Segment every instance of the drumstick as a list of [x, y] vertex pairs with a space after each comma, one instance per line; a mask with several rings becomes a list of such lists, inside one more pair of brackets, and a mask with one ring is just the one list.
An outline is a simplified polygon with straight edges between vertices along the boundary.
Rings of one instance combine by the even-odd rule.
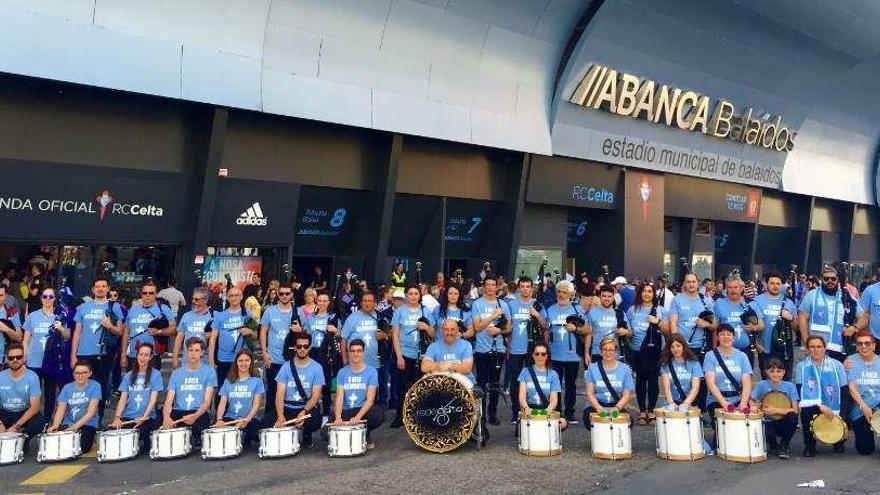
[[[172, 424], [171, 428], [172, 428], [178, 424], [184, 421], [182, 420], [184, 419], [178, 419], [180, 420], [173, 421]], [[164, 429], [164, 428], [165, 427], [161, 428]]]
[[126, 421], [121, 423], [120, 428], [124, 426], [132, 424], [135, 424], [139, 421], [137, 420], [129, 420], [131, 421]]
[[306, 415], [300, 418], [295, 418], [287, 421], [283, 423], [284, 426], [288, 426], [288, 425], [303, 421], [311, 417], [311, 414], [306, 414]]

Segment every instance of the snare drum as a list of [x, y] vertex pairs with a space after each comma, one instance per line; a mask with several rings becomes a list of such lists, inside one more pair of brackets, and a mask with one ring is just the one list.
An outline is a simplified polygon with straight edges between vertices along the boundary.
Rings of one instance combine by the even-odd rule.
[[188, 426], [180, 428], [158, 429], [153, 431], [151, 437], [151, 442], [150, 459], [170, 459], [188, 456], [191, 451], [191, 430]]
[[365, 424], [356, 424], [354, 425], [330, 426], [329, 431], [328, 453], [330, 457], [352, 457], [366, 454], [366, 434], [367, 430]]
[[260, 447], [258, 452], [259, 458], [278, 458], [296, 455], [300, 450], [300, 444], [299, 439], [300, 431], [297, 427], [289, 426], [291, 427], [272, 428], [262, 429], [260, 432]]
[[115, 461], [131, 459], [137, 456], [139, 452], [139, 429], [119, 429], [99, 432], [97, 436], [98, 449], [97, 452], [97, 462]]
[[23, 460], [23, 450], [26, 439], [24, 434], [12, 432], [0, 433], [0, 465], [19, 463]]
[[548, 457], [562, 454], [560, 419], [558, 412], [554, 412], [549, 415], [537, 416], [530, 416], [521, 411], [519, 425], [519, 453], [528, 456], [539, 456]]
[[657, 419], [655, 423], [656, 443], [656, 449], [658, 457], [668, 460], [695, 460], [704, 458], [705, 454], [703, 446], [703, 434], [700, 421], [700, 409], [691, 407], [688, 411], [670, 411], [665, 408], [658, 408], [654, 411]]
[[203, 431], [201, 453], [203, 459], [220, 459], [234, 457], [240, 455], [242, 448], [242, 431], [236, 426], [210, 428]]
[[810, 427], [814, 437], [819, 441], [827, 445], [833, 445], [845, 440], [848, 432], [848, 428], [844, 420], [839, 415], [830, 416], [823, 414], [818, 414], [811, 420]]
[[632, 457], [632, 446], [631, 441], [630, 418], [628, 414], [623, 412], [619, 413], [618, 417], [604, 416], [594, 412], [590, 416], [592, 425], [591, 434], [591, 442], [592, 454], [594, 458], [613, 460], [624, 460]]
[[719, 458], [733, 462], [750, 463], [762, 462], [767, 460], [763, 420], [763, 413], [752, 413], [747, 415], [739, 412], [731, 413], [726, 412], [719, 408], [715, 410], [717, 435], [716, 440]]
[[57, 432], [44, 433], [39, 436], [39, 450], [37, 456], [37, 461], [42, 462], [59, 461], [77, 458], [81, 455], [80, 436], [80, 431], [55, 431]]

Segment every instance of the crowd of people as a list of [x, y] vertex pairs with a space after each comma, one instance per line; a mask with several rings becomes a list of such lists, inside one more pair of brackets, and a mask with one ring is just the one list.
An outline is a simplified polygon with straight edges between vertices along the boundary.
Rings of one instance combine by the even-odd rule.
[[[386, 409], [395, 411], [390, 428], [402, 426], [405, 393], [424, 373], [452, 371], [466, 376], [484, 392], [484, 412], [490, 425], [500, 426], [499, 398], [509, 399], [511, 425], [534, 410], [559, 411], [565, 427], [581, 422], [589, 429], [591, 412], [614, 414], [632, 409], [633, 424], [653, 425], [658, 404], [671, 410], [702, 409], [705, 422], [714, 424], [714, 410], [766, 412], [767, 446], [781, 458], [790, 457], [790, 441], [801, 421], [805, 456], [817, 454], [810, 422], [818, 415], [842, 417], [854, 430], [856, 450], [865, 455], [875, 450], [871, 421], [880, 402], [880, 362], [876, 357], [880, 335], [880, 284], [850, 287], [834, 267], [826, 266], [816, 279], [800, 273], [792, 283], [778, 273], [767, 273], [760, 283], [742, 280], [736, 272], [719, 281], [701, 280], [689, 272], [675, 285], [666, 276], [630, 282], [621, 277], [522, 277], [509, 282], [485, 268], [473, 279], [463, 280], [460, 272], [437, 274], [433, 283], [414, 283], [399, 264], [386, 284], [373, 286], [347, 270], [334, 293], [320, 271], [309, 286], [272, 280], [264, 287], [259, 277], [243, 289], [229, 285], [220, 301], [205, 287], [196, 287], [188, 300], [168, 283], [163, 294], [152, 280], [141, 284], [139, 298], [124, 306], [106, 278], [97, 277], [81, 303], [65, 312], [59, 305], [59, 292], [51, 286], [40, 287], [36, 300], [14, 301], [7, 285], [0, 285], [0, 329], [5, 371], [0, 372], [0, 431], [23, 432], [30, 436], [62, 429], [81, 431], [83, 451], [90, 449], [98, 430], [129, 425], [142, 430], [141, 439], [148, 444], [152, 429], [183, 424], [192, 427], [194, 443], [209, 426], [237, 425], [245, 431], [245, 445], [257, 441], [260, 428], [296, 423], [302, 426], [304, 448], [313, 445], [312, 434], [325, 426], [364, 422], [370, 432], [384, 423]], [[788, 408], [763, 405], [765, 395], [778, 390], [790, 397]], [[587, 403], [580, 415], [576, 409], [576, 382], [583, 376]], [[161, 373], [163, 353], [171, 375]], [[843, 451], [843, 440], [833, 450]]]

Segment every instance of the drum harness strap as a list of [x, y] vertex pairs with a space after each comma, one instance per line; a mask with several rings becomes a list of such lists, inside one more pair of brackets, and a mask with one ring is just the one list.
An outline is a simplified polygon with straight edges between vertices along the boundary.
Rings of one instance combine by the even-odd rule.
[[721, 367], [725, 375], [734, 387], [736, 389], [732, 391], [722, 391], [722, 396], [726, 398], [739, 396], [742, 392], [742, 387], [739, 381], [731, 373], [720, 353], [717, 349], [712, 349], [718, 363]]
[[304, 406], [308, 401], [311, 395], [307, 395], [301, 381], [297, 371], [295, 363], [292, 358], [289, 362], [292, 374], [295, 381], [296, 386], [299, 393], [303, 398]]
[[[672, 379], [674, 385], [681, 398], [682, 402], [686, 399], [687, 395], [684, 391], [675, 369], [674, 360], [670, 359], [669, 363], [669, 367], [670, 375]], [[680, 405], [681, 402], [677, 402], [676, 405]], [[684, 363], [687, 365], [687, 362]]]
[[[603, 381], [607, 389], [612, 396], [615, 405], [620, 401], [620, 397], [616, 390], [614, 389], [609, 380], [603, 364], [601, 363], [597, 363]], [[612, 406], [604, 406], [607, 407], [614, 407]]]
[[[695, 324], [690, 335], [687, 340], [689, 345], [693, 348], [693, 340], [697, 330], [700, 328]], [[703, 306], [705, 311], [709, 311], [708, 305], [706, 304], [704, 295], [699, 292], [697, 294]], [[704, 329], [704, 338], [703, 347], [705, 350], [708, 337], [707, 333]]]

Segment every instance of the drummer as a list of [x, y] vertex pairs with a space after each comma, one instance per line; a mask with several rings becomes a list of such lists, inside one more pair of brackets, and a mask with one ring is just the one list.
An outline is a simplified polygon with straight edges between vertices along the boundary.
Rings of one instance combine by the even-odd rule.
[[202, 356], [204, 352], [204, 343], [201, 338], [194, 336], [186, 340], [187, 356], [187, 361], [185, 365], [173, 371], [169, 380], [163, 409], [163, 428], [172, 428], [179, 423], [192, 427], [192, 441], [194, 446], [200, 445], [203, 430], [209, 427], [208, 413], [217, 386], [216, 373], [210, 366], [202, 361]]
[[[796, 386], [791, 382], [784, 380], [786, 370], [782, 361], [775, 357], [768, 357], [764, 363], [764, 373], [768, 378], [760, 381], [756, 384], [751, 394], [751, 406], [756, 410], [760, 409], [765, 415], [763, 421], [768, 450], [768, 454], [776, 453], [780, 459], [790, 459], [790, 442], [797, 428], [799, 406], [798, 401], [799, 397]], [[769, 392], [781, 392], [788, 397], [789, 405], [785, 407], [766, 405], [762, 403]], [[782, 416], [778, 419], [772, 419], [771, 416]]]
[[714, 410], [719, 408], [730, 413], [737, 411], [745, 412], [749, 411], [748, 399], [751, 395], [752, 387], [751, 376], [753, 372], [752, 367], [745, 353], [733, 347], [736, 334], [734, 329], [729, 323], [720, 323], [716, 331], [719, 344], [717, 348], [705, 354], [703, 365], [706, 383], [708, 392], [706, 402], [706, 407], [715, 431], [715, 445], [717, 449], [717, 425]]
[[74, 381], [65, 385], [57, 398], [56, 409], [51, 425], [47, 428], [47, 432], [55, 432], [64, 427], [64, 431], [80, 431], [80, 446], [83, 453], [90, 451], [93, 445], [98, 425], [98, 408], [102, 401], [101, 386], [95, 381], [91, 379], [92, 373], [91, 364], [87, 361], [78, 361], [73, 368]]
[[668, 409], [672, 411], [681, 411], [685, 412], [694, 407], [701, 388], [704, 375], [703, 370], [694, 352], [680, 333], [673, 333], [665, 337], [665, 347], [660, 359], [661, 369], [662, 391]]
[[321, 428], [321, 404], [322, 388], [325, 384], [323, 370], [320, 364], [309, 357], [311, 345], [311, 335], [303, 332], [288, 335], [286, 346], [293, 347], [295, 354], [293, 359], [284, 363], [276, 377], [276, 394], [274, 401], [276, 416], [274, 427], [279, 428], [284, 427], [286, 421], [296, 419], [302, 420], [299, 424], [303, 432], [301, 444], [303, 448], [312, 448], [312, 433]]
[[377, 369], [364, 363], [364, 355], [365, 343], [359, 339], [353, 339], [347, 346], [349, 356], [348, 363], [337, 375], [337, 383], [334, 407], [334, 426], [341, 426], [345, 424], [357, 424], [361, 422], [366, 422], [367, 432], [367, 450], [375, 447], [370, 438], [371, 431], [380, 426], [384, 420], [384, 410], [380, 407], [374, 407], [379, 385]]
[[[517, 379], [519, 387], [518, 401], [522, 412], [525, 417], [531, 417], [533, 410], [544, 410], [549, 415], [557, 409], [559, 396], [562, 392], [558, 374], [549, 365], [549, 355], [548, 346], [543, 343], [535, 343], [531, 355], [533, 364], [522, 369]], [[567, 426], [566, 419], [561, 419], [560, 426], [564, 430]]]
[[237, 352], [234, 362], [219, 392], [220, 398], [216, 413], [217, 420], [213, 427], [238, 426], [244, 433], [242, 446], [247, 449], [252, 442], [259, 442], [260, 421], [254, 419], [260, 410], [265, 394], [265, 387], [258, 371], [251, 350], [244, 348]]
[[[602, 339], [599, 346], [602, 360], [592, 364], [584, 373], [586, 385], [586, 394], [588, 405], [584, 408], [583, 415], [584, 427], [591, 429], [590, 415], [594, 412], [610, 414], [612, 415], [619, 412], [626, 412], [625, 407], [634, 394], [634, 383], [631, 368], [624, 363], [618, 361], [618, 343], [613, 333]], [[630, 414], [630, 426], [632, 426], [634, 418]]]
[[454, 372], [464, 375], [473, 382], [474, 378], [473, 369], [473, 349], [470, 343], [462, 338], [459, 329], [459, 321], [455, 318], [448, 318], [442, 322], [441, 329], [443, 338], [430, 344], [421, 362], [421, 369], [423, 373]]
[[880, 407], [880, 359], [875, 355], [876, 341], [869, 329], [863, 329], [856, 332], [855, 339], [858, 353], [847, 360], [851, 367], [848, 372], [849, 389], [854, 405], [850, 413], [855, 439], [855, 444], [857, 452], [862, 455], [872, 454], [875, 450], [874, 433], [871, 426], [875, 408]]
[[[40, 386], [38, 374], [24, 366], [25, 353], [22, 344], [13, 342], [6, 347], [5, 357], [8, 368], [0, 373], [0, 432], [19, 433], [23, 432], [29, 437], [35, 437], [43, 427], [43, 417], [40, 411]], [[28, 446], [28, 441], [24, 447], [26, 452]]]
[[[809, 355], [795, 367], [795, 383], [798, 388], [800, 396], [800, 412], [804, 443], [804, 457], [812, 457], [816, 455], [816, 440], [811, 429], [811, 421], [820, 414], [824, 414], [830, 417], [840, 416], [843, 394], [849, 393], [846, 371], [840, 361], [831, 358], [826, 355], [826, 344], [824, 338], [819, 335], [811, 335], [806, 339], [805, 344]], [[834, 452], [841, 454], [844, 450], [844, 439], [834, 445]]]
[[108, 428], [119, 429], [126, 423], [139, 430], [139, 439], [148, 451], [150, 447], [150, 433], [157, 425], [155, 407], [157, 403], [159, 393], [164, 390], [162, 375], [160, 371], [151, 366], [154, 350], [153, 345], [149, 342], [142, 342], [137, 346], [136, 357], [136, 366], [123, 376], [118, 389], [120, 396], [117, 404], [114, 418]]

